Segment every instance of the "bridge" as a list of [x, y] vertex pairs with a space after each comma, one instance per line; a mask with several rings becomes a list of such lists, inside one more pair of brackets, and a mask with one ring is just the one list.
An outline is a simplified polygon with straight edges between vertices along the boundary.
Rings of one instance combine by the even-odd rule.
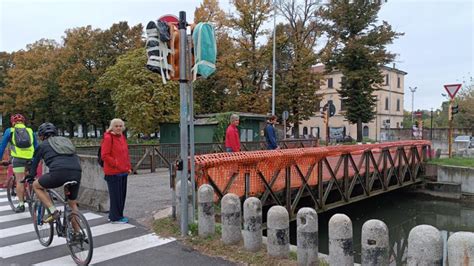
[[249, 197], [258, 197], [267, 208], [274, 205], [285, 206], [293, 219], [300, 207], [311, 207], [321, 212], [337, 207], [421, 182], [427, 160], [431, 153], [431, 145], [429, 141], [420, 140], [418, 141], [401, 141], [378, 144], [348, 145], [287, 149], [268, 151], [251, 151], [247, 152], [206, 154], [196, 156], [196, 185], [209, 184], [215, 189], [215, 201], [219, 201], [227, 192], [237, 194], [243, 200]]

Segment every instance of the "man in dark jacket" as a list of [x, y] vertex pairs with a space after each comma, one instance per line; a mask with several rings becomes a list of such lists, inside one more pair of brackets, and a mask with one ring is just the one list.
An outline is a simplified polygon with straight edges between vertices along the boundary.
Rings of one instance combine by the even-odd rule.
[[46, 165], [49, 169], [49, 173], [43, 175], [33, 183], [33, 187], [38, 197], [41, 201], [49, 210], [51, 215], [44, 220], [45, 224], [59, 218], [59, 212], [56, 208], [45, 190], [48, 189], [60, 187], [67, 182], [72, 181], [76, 181], [77, 183], [69, 187], [68, 203], [73, 211], [77, 211], [77, 204], [76, 200], [78, 193], [81, 176], [81, 168], [79, 158], [76, 154], [74, 146], [68, 138], [56, 136], [57, 130], [53, 124], [48, 122], [40, 125], [38, 129], [38, 136], [43, 141], [34, 152], [33, 162], [30, 173], [27, 178], [33, 178], [36, 174], [36, 169], [39, 162], [43, 159]]
[[277, 116], [274, 115], [270, 117], [270, 118], [267, 122], [267, 124], [264, 130], [264, 134], [266, 139], [267, 144], [267, 148], [268, 150], [272, 150], [279, 149], [279, 145], [278, 147], [277, 142], [276, 132], [274, 126], [277, 120]]

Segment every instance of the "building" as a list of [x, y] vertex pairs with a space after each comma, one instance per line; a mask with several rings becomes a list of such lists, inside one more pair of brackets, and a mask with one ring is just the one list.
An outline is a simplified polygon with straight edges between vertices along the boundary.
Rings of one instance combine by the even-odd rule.
[[[389, 136], [384, 131], [381, 136], [380, 128], [401, 128], [403, 119], [404, 97], [404, 77], [407, 73], [398, 69], [383, 66], [382, 71], [385, 78], [385, 82], [380, 89], [373, 93], [377, 97], [376, 114], [375, 119], [369, 123], [363, 123], [363, 137], [375, 140], [387, 140]], [[344, 117], [344, 108], [337, 90], [341, 87], [340, 83], [343, 76], [340, 71], [335, 71], [325, 76], [326, 81], [318, 92], [321, 96], [321, 107], [325, 105], [331, 99], [336, 108], [336, 112], [334, 116], [330, 118], [329, 123], [331, 140], [339, 139], [345, 136], [350, 136], [355, 139], [357, 135], [357, 128], [356, 124], [350, 124]], [[305, 121], [302, 121], [300, 127], [300, 135], [318, 137], [324, 140], [326, 137], [325, 125], [319, 113]], [[324, 71], [324, 65], [313, 67], [312, 72], [321, 73]]]

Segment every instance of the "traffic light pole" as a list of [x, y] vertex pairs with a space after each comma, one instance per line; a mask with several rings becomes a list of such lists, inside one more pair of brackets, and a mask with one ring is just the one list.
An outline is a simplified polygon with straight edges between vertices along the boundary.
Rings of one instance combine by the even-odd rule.
[[450, 159], [452, 156], [452, 142], [453, 124], [453, 115], [452, 113], [453, 99], [451, 99], [449, 105], [448, 112], [449, 124], [448, 141], [448, 155]]
[[[179, 66], [180, 74], [179, 72], [180, 96], [180, 155], [183, 166], [180, 179], [181, 183], [180, 192], [181, 206], [180, 227], [182, 236], [186, 236], [188, 231], [188, 198], [187, 194], [188, 188], [188, 126], [187, 119], [188, 117], [187, 92], [188, 85], [187, 76], [186, 56], [182, 56], [179, 57]], [[186, 14], [184, 11], [180, 11], [179, 16], [179, 22], [178, 26], [180, 37], [180, 51], [185, 55], [187, 50], [187, 46], [186, 27], [187, 29]]]

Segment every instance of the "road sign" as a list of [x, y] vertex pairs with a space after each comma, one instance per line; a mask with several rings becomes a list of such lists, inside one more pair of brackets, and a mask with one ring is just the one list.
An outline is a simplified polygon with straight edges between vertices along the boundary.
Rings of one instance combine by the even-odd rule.
[[178, 17], [177, 17], [173, 15], [168, 14], [166, 15], [161, 16], [158, 20], [161, 21], [165, 22], [178, 24], [179, 22], [179, 21]]
[[462, 84], [447, 84], [449, 85], [444, 85], [445, 90], [447, 91], [451, 99], [455, 99], [454, 98], [459, 89], [461, 88]]
[[282, 118], [283, 120], [287, 120], [289, 116], [289, 112], [288, 111], [284, 111], [282, 114]]

